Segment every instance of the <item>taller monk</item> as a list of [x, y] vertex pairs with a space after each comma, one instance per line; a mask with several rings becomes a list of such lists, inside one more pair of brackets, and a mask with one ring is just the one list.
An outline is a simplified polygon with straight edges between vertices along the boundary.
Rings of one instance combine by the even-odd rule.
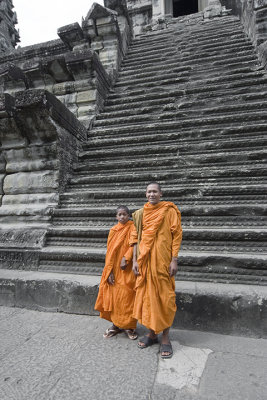
[[147, 186], [146, 193], [147, 202], [142, 209], [136, 211], [133, 215], [136, 231], [133, 231], [131, 241], [134, 245], [133, 258], [133, 271], [137, 277], [135, 289], [136, 293], [133, 312], [133, 317], [150, 330], [148, 334], [139, 340], [138, 347], [145, 348], [158, 342], [158, 334], [163, 331], [162, 336], [160, 352], [162, 358], [168, 358], [172, 357], [173, 352], [169, 336], [169, 331], [174, 319], [176, 311], [175, 280], [175, 275], [178, 269], [177, 262], [178, 253], [182, 239], [181, 216], [180, 212], [174, 203], [166, 201], [161, 201], [162, 193], [160, 185], [156, 182], [152, 182]]

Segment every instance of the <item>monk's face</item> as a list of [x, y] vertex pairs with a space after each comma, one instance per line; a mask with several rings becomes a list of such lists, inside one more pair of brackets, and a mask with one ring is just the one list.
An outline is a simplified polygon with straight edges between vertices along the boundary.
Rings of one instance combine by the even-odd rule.
[[146, 195], [146, 197], [149, 203], [153, 205], [159, 203], [162, 195], [162, 193], [159, 188], [157, 184], [152, 184], [147, 186]]
[[122, 224], [124, 224], [128, 222], [130, 217], [128, 213], [123, 209], [119, 209], [116, 215], [116, 219]]

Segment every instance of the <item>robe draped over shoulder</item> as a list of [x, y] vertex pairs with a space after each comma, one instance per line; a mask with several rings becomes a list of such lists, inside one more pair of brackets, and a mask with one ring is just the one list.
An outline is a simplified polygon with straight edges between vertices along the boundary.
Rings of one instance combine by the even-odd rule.
[[[113, 322], [113, 324], [122, 329], [135, 329], [137, 321], [132, 316], [135, 293], [134, 288], [136, 279], [132, 270], [132, 261], [133, 249], [130, 245], [130, 240], [131, 232], [135, 229], [132, 221], [129, 221], [125, 224], [119, 223], [112, 228], [111, 229], [108, 237], [106, 258], [99, 288], [99, 291], [95, 306], [95, 309], [100, 312], [100, 317]], [[120, 269], [120, 264], [123, 257], [128, 261], [126, 269], [124, 271]], [[107, 280], [111, 272], [113, 271], [115, 283], [114, 285], [110, 285]]]
[[[173, 256], [177, 258], [182, 239], [181, 216], [180, 212], [174, 203], [162, 201], [155, 205], [146, 202], [144, 207], [142, 223], [142, 236], [139, 245], [139, 255], [137, 260], [140, 274], [137, 278], [135, 287], [136, 293], [133, 315], [140, 323], [158, 333], [168, 328], [172, 325], [176, 310], [175, 282], [174, 277], [170, 277], [169, 272], [169, 267]], [[132, 241], [134, 242], [133, 235], [132, 233]]]

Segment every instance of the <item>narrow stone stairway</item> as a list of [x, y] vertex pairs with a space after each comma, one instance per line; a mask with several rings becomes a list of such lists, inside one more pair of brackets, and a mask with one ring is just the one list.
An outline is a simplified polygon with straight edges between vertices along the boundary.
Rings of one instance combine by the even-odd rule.
[[157, 180], [162, 184], [164, 199], [174, 201], [181, 210], [184, 235], [179, 260], [179, 280], [251, 283], [267, 284], [267, 231], [266, 226], [267, 204], [266, 200], [267, 114], [267, 75], [259, 64], [253, 46], [244, 33], [241, 23], [236, 17], [228, 16], [210, 20], [202, 20], [202, 13], [173, 20], [166, 29], [145, 34], [134, 40], [123, 63], [114, 90], [107, 99], [104, 111], [97, 116], [93, 127], [89, 132], [65, 193], [60, 196], [60, 206], [54, 210], [52, 226], [49, 230], [41, 257], [39, 270], [86, 274], [101, 274], [104, 263], [107, 234], [111, 226], [116, 223], [114, 216], [116, 207], [120, 204], [127, 205], [133, 212], [145, 203], [145, 188], [148, 181]]

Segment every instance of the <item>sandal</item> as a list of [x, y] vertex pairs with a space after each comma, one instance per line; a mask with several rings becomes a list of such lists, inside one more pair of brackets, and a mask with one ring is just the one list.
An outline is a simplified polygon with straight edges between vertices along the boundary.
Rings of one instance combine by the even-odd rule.
[[113, 326], [109, 328], [108, 328], [103, 335], [104, 338], [110, 338], [122, 332], [122, 330], [120, 328]]
[[[171, 343], [167, 344], [161, 344], [160, 348], [161, 358], [163, 359], [167, 359], [172, 357], [173, 355], [173, 351]], [[164, 355], [161, 353], [169, 353], [168, 355]]]
[[143, 343], [145, 345], [141, 345], [138, 343], [137, 345], [138, 347], [144, 349], [142, 348], [146, 348], [153, 345], [154, 344], [158, 343], [158, 339], [157, 337], [153, 339], [152, 338], [148, 336], [145, 336], [141, 338], [139, 342]]
[[124, 331], [130, 340], [136, 340], [138, 337], [138, 335], [134, 329], [125, 329]]

